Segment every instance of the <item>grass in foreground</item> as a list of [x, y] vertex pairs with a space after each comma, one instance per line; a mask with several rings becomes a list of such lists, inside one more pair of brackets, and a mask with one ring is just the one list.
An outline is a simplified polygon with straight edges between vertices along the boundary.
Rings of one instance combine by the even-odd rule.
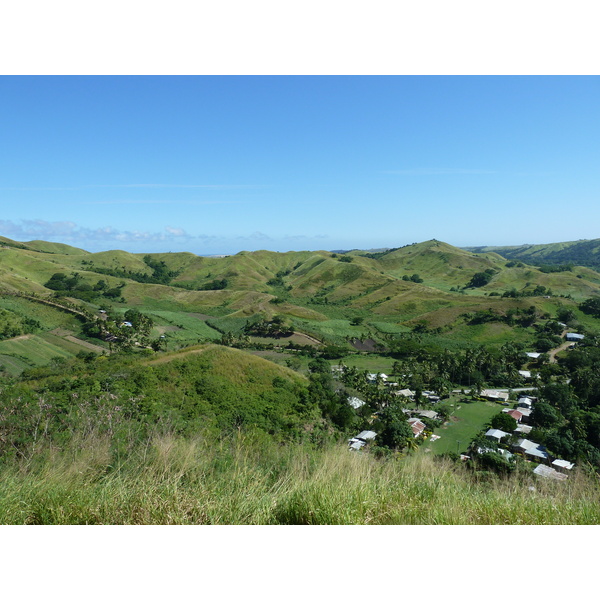
[[199, 437], [191, 441], [167, 435], [158, 436], [121, 459], [106, 438], [87, 438], [65, 450], [47, 449], [30, 459], [4, 465], [0, 473], [0, 522], [4, 524], [595, 524], [600, 522], [599, 483], [583, 474], [575, 474], [566, 482], [550, 482], [522, 473], [507, 479], [478, 477], [453, 464], [420, 454], [397, 460], [378, 461], [366, 454], [349, 452], [344, 445], [333, 445], [320, 450], [301, 445], [279, 446], [265, 436], [235, 434], [220, 440]]

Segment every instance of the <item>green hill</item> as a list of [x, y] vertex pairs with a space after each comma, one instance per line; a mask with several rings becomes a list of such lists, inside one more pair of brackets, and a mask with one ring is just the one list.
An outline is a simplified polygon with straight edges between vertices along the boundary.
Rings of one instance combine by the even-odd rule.
[[591, 267], [595, 269], [600, 268], [600, 239], [554, 243], [513, 246], [486, 246], [465, 248], [465, 250], [479, 254], [493, 252], [511, 260], [518, 260], [535, 265], [566, 265], [570, 264]]
[[[486, 327], [490, 335], [476, 336], [461, 315], [491, 309], [501, 315], [533, 305], [542, 313], [553, 317], [562, 305], [575, 309], [577, 302], [600, 295], [600, 274], [589, 268], [579, 266], [554, 270], [508, 260], [497, 253], [475, 253], [434, 240], [375, 253], [356, 251], [340, 254], [325, 251], [279, 252], [262, 251], [241, 253], [223, 257], [200, 257], [188, 252], [176, 253], [133, 254], [118, 250], [88, 253], [64, 245], [39, 242], [20, 243], [4, 238], [4, 246], [0, 248], [0, 290], [48, 299], [58, 296], [93, 314], [110, 307], [120, 315], [134, 307], [156, 321], [150, 336], [164, 335], [174, 348], [226, 334], [241, 336], [251, 319], [283, 317], [285, 325], [323, 342], [350, 348], [350, 339], [367, 337], [385, 345], [392, 337], [422, 326], [455, 340], [500, 344], [512, 335], [510, 330], [498, 336], [495, 328]], [[54, 276], [73, 283], [68, 289], [62, 291], [47, 287]], [[533, 331], [511, 331], [520, 340], [533, 340]], [[83, 333], [81, 324], [71, 330], [80, 337]], [[181, 318], [164, 316], [177, 313]], [[264, 342], [278, 344], [274, 338]], [[192, 315], [204, 315], [200, 320]]]

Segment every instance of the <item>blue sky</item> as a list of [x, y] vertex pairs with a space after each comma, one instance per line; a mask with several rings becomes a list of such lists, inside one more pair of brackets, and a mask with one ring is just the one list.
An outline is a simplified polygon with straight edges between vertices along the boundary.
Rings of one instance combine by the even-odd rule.
[[600, 77], [553, 76], [207, 76], [165, 77], [60, 76], [0, 77], [0, 82], [0, 234], [20, 241], [39, 239], [61, 242], [95, 251], [119, 248], [130, 252], [187, 251], [199, 254], [235, 253], [241, 250], [301, 250], [393, 247], [434, 238], [459, 246], [543, 243], [600, 237]]

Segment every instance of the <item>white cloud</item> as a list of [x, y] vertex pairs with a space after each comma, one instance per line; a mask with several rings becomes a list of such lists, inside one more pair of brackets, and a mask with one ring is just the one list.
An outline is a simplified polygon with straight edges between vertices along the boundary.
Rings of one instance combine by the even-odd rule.
[[123, 231], [110, 227], [93, 228], [81, 227], [71, 221], [51, 222], [39, 220], [23, 220], [18, 223], [6, 220], [0, 220], [0, 233], [6, 237], [22, 241], [28, 241], [34, 239], [42, 239], [48, 241], [59, 241], [63, 243], [114, 242], [166, 242], [185, 239], [204, 241], [219, 239], [215, 236], [201, 235], [192, 236], [181, 228], [166, 226], [162, 232], [132, 231]]
[[167, 226], [165, 229], [167, 232], [175, 237], [183, 237], [187, 238], [192, 237], [186, 231], [181, 228], [176, 228]]
[[192, 234], [180, 227], [167, 224], [162, 231], [122, 230], [109, 226], [94, 228], [81, 226], [71, 221], [61, 221], [51, 222], [39, 219], [15, 221], [0, 219], [0, 235], [17, 241], [26, 242], [35, 239], [68, 244], [94, 252], [118, 248], [134, 252], [161, 252], [184, 247], [191, 252], [229, 253], [243, 249], [251, 250], [258, 247], [289, 250], [290, 246], [320, 244], [322, 240], [330, 239], [328, 235], [320, 234], [316, 235], [288, 234], [283, 233], [275, 237], [259, 231], [255, 231], [247, 235], [231, 236], [224, 235]]

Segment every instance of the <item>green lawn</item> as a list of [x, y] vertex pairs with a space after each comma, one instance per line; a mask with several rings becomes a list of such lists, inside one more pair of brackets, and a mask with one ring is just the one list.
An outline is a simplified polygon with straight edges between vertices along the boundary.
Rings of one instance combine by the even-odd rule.
[[[434, 434], [440, 436], [440, 439], [434, 441], [428, 440], [421, 445], [421, 451], [429, 450], [436, 455], [450, 452], [465, 452], [473, 438], [479, 434], [494, 415], [501, 412], [504, 407], [496, 403], [478, 401], [467, 403], [456, 403], [451, 401], [455, 409], [448, 423], [435, 430]], [[431, 408], [435, 411], [435, 405]]]

